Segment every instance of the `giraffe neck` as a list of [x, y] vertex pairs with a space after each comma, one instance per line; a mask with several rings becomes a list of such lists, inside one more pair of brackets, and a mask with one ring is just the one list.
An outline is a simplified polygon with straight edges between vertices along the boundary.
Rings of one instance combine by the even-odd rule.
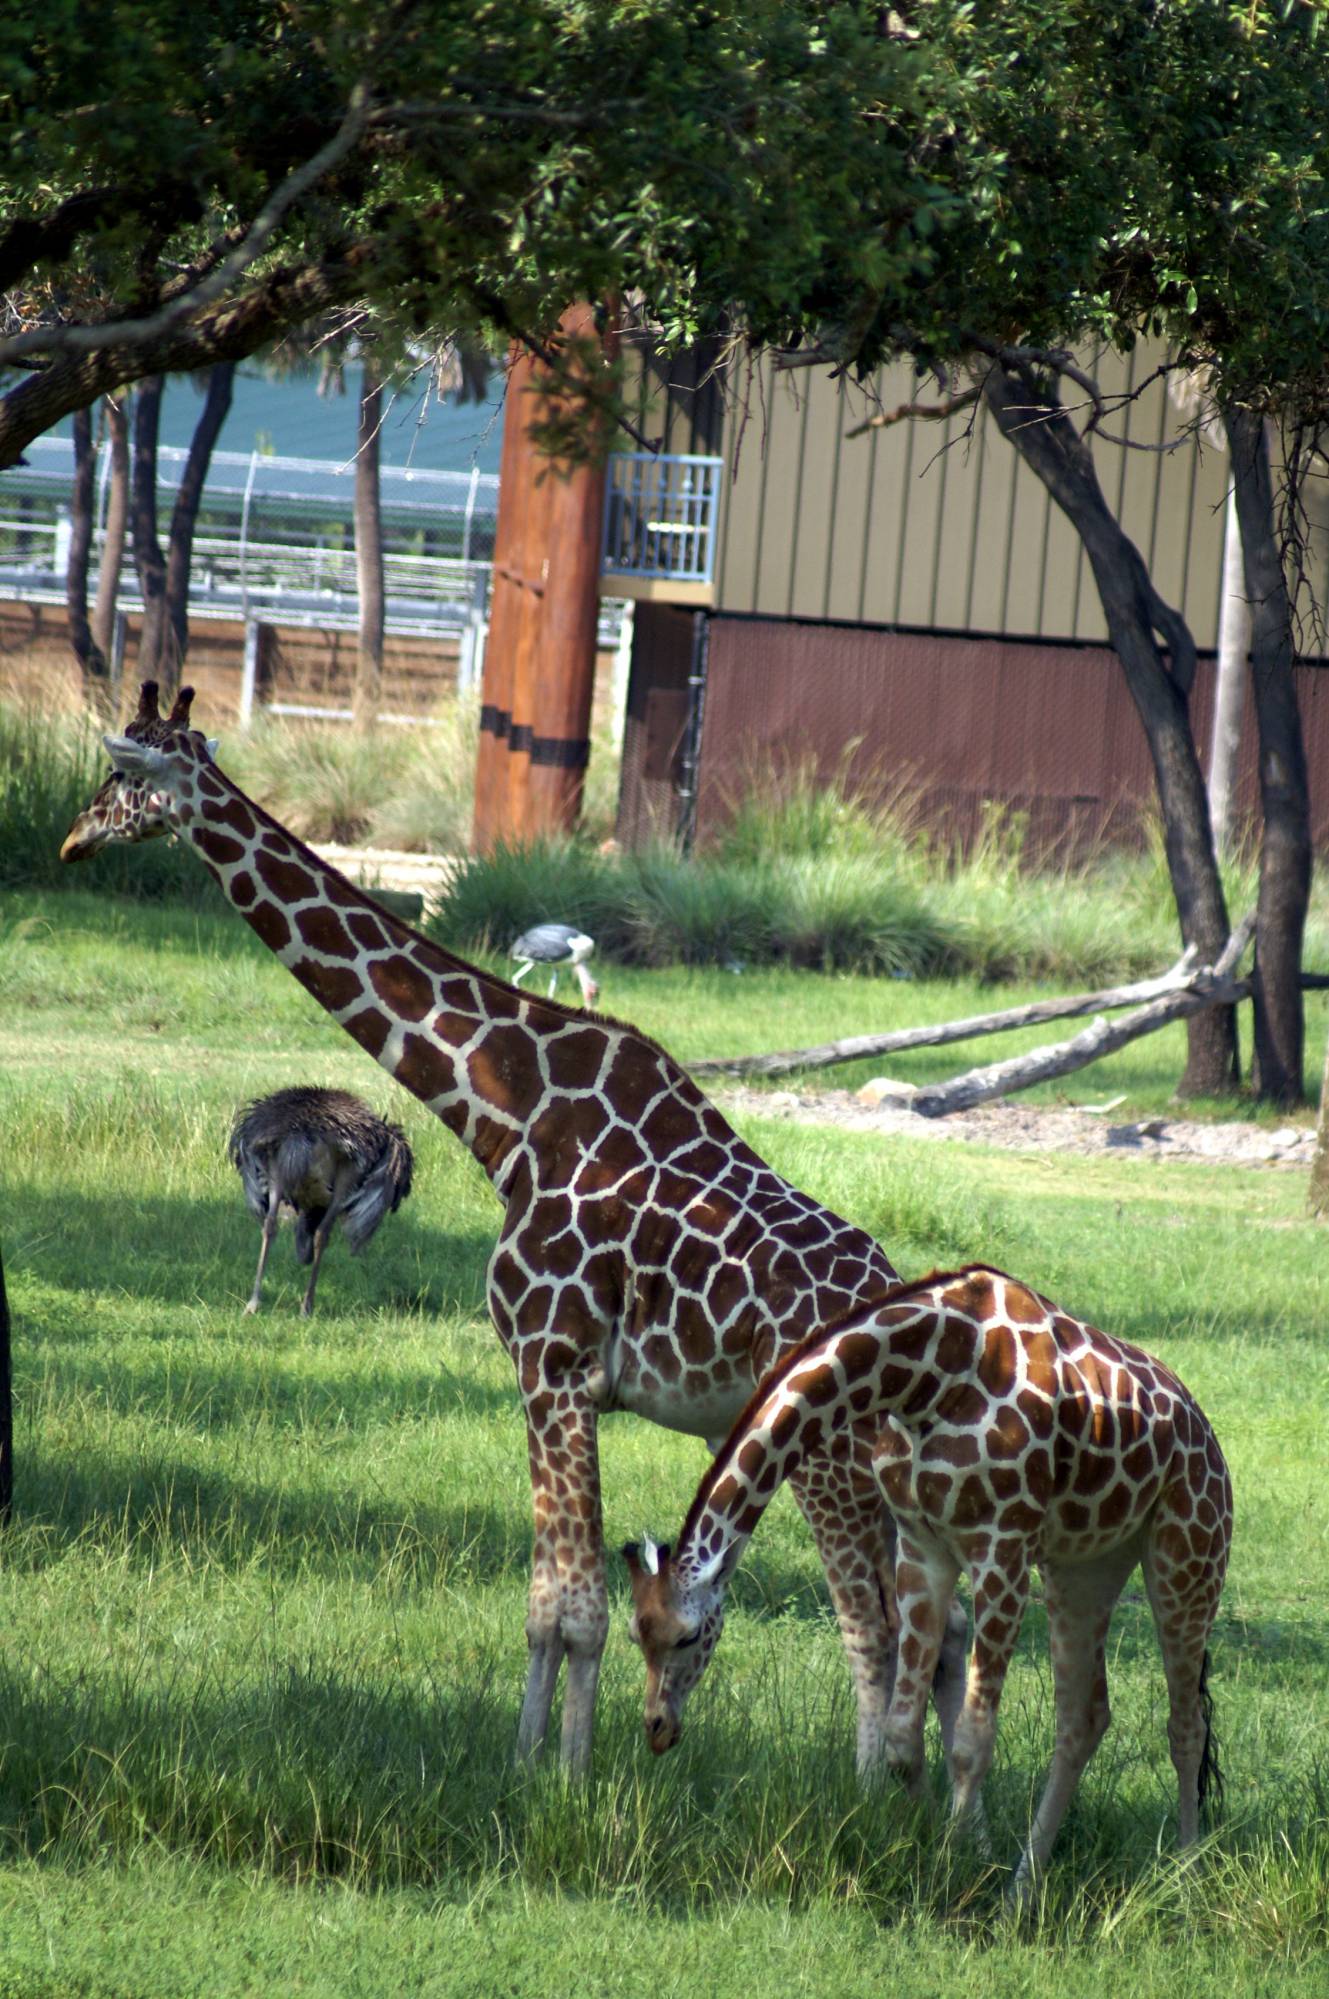
[[294, 977], [368, 1053], [453, 1129], [495, 1179], [521, 1132], [510, 1108], [539, 1094], [538, 1015], [544, 1030], [564, 1030], [576, 1017], [551, 1003], [535, 1001], [421, 936], [315, 854], [215, 768], [205, 765], [166, 802], [173, 828], [195, 849], [231, 904]]
[[988, 1280], [991, 1273], [977, 1267], [951, 1276], [933, 1277], [895, 1292], [865, 1313], [860, 1307], [838, 1327], [795, 1349], [767, 1378], [737, 1422], [698, 1489], [672, 1558], [683, 1584], [724, 1557], [722, 1573], [730, 1575], [764, 1511], [787, 1476], [809, 1452], [823, 1448], [833, 1435], [868, 1413], [897, 1414], [922, 1420], [955, 1380], [954, 1370], [939, 1352], [951, 1316], [943, 1307], [949, 1288]]

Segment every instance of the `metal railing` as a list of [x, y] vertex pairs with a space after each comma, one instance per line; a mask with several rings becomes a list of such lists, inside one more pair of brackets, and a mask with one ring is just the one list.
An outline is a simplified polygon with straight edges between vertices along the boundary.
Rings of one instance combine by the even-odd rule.
[[[327, 460], [214, 452], [191, 551], [190, 617], [235, 620], [246, 627], [240, 711], [246, 721], [255, 703], [259, 623], [354, 631], [359, 613], [353, 518], [353, 465]], [[389, 634], [455, 637], [459, 646], [459, 686], [473, 687], [482, 672], [498, 493], [496, 475], [382, 467], [380, 485], [384, 543], [385, 625]], [[72, 440], [42, 437], [26, 447], [27, 465], [0, 472], [0, 599], [63, 605], [71, 530], [69, 500], [74, 468]], [[631, 633], [630, 608], [618, 598], [600, 598], [597, 643], [621, 652]], [[158, 452], [158, 514], [164, 532], [187, 453], [165, 445]], [[94, 593], [104, 547], [109, 480], [109, 452], [100, 461], [89, 584]], [[118, 593], [117, 645], [123, 645], [125, 616], [143, 609], [134, 566], [126, 547]], [[273, 712], [341, 718], [350, 711], [277, 702]]]
[[[358, 617], [353, 522], [353, 463], [218, 451], [212, 455], [193, 546], [190, 603], [197, 615], [353, 626]], [[487, 596], [499, 485], [496, 475], [384, 467], [379, 476], [385, 564], [385, 616], [389, 631], [454, 631], [464, 626]], [[52, 602], [63, 600], [70, 528], [68, 500], [73, 474], [72, 440], [46, 437], [27, 447], [28, 464], [0, 473], [0, 595]], [[163, 531], [188, 454], [180, 448], [162, 446], [158, 453], [158, 499]], [[110, 453], [102, 452], [90, 566], [93, 586], [104, 548]], [[127, 610], [139, 607], [133, 565], [125, 561], [120, 599]]]
[[602, 574], [708, 583], [714, 575], [722, 458], [679, 454], [616, 453], [608, 459]]

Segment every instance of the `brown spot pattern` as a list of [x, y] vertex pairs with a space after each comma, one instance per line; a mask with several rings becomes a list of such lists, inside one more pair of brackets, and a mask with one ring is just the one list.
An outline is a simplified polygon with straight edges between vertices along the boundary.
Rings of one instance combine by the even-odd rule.
[[205, 826], [197, 829], [193, 835], [194, 842], [202, 853], [218, 867], [230, 867], [244, 859], [247, 849], [240, 841], [228, 835]]
[[397, 953], [386, 958], [372, 960], [369, 969], [370, 980], [378, 996], [391, 1011], [401, 1019], [416, 1022], [421, 1021], [433, 1008], [435, 996], [434, 981], [406, 955]]
[[255, 850], [255, 861], [258, 873], [265, 886], [282, 904], [310, 901], [316, 893], [316, 884], [313, 876], [303, 867], [283, 854], [270, 852], [265, 845]]
[[328, 1011], [340, 1011], [362, 996], [362, 982], [358, 974], [346, 967], [325, 966], [319, 961], [301, 958], [291, 966], [294, 975]]
[[343, 1023], [347, 1031], [373, 1056], [377, 1057], [386, 1043], [390, 1031], [391, 1023], [385, 1014], [375, 1007], [367, 1007]]
[[326, 956], [353, 959], [358, 956], [358, 947], [348, 933], [343, 921], [332, 911], [319, 904], [296, 913], [296, 926], [303, 941], [311, 948]]
[[282, 951], [291, 941], [290, 926], [284, 913], [268, 901], [262, 901], [246, 913], [246, 919], [267, 947], [276, 952]]

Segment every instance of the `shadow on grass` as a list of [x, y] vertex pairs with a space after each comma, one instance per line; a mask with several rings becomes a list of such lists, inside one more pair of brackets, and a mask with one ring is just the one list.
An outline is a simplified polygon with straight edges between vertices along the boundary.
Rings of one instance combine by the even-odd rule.
[[[214, 1197], [143, 1195], [131, 1187], [105, 1195], [23, 1188], [14, 1193], [8, 1213], [6, 1248], [19, 1281], [25, 1271], [79, 1300], [119, 1293], [134, 1301], [195, 1306], [214, 1293], [218, 1310], [239, 1309], [248, 1294], [258, 1256], [259, 1231], [239, 1197], [229, 1201]], [[485, 1310], [484, 1279], [497, 1228], [468, 1227], [454, 1233], [433, 1228], [408, 1212], [390, 1216], [361, 1259], [351, 1260], [339, 1230], [334, 1232], [320, 1273], [316, 1311], [326, 1317], [366, 1310], [479, 1313]], [[294, 1262], [290, 1224], [284, 1221], [269, 1264], [264, 1296], [273, 1298], [284, 1288], [301, 1294], [308, 1274]]]
[[[825, 1694], [801, 1731], [782, 1732], [791, 1685], [762, 1683], [745, 1707], [718, 1702], [692, 1716], [679, 1750], [655, 1760], [641, 1737], [639, 1693], [618, 1675], [598, 1718], [595, 1782], [583, 1789], [563, 1782], [553, 1757], [531, 1770], [513, 1765], [520, 1666], [508, 1655], [468, 1656], [464, 1678], [313, 1665], [260, 1644], [227, 1681], [208, 1671], [45, 1671], [29, 1662], [0, 1667], [5, 1752], [0, 1771], [0, 1858], [107, 1863], [149, 1845], [288, 1879], [336, 1875], [364, 1889], [520, 1882], [526, 1891], [627, 1897], [681, 1917], [755, 1896], [789, 1907], [850, 1898], [886, 1922], [923, 1911], [968, 1925], [997, 1910], [1002, 1886], [1028, 1828], [1031, 1799], [1046, 1760], [1021, 1739], [1002, 1750], [985, 1789], [997, 1866], [944, 1837], [944, 1775], [933, 1744], [928, 1803], [920, 1810], [889, 1783], [865, 1794], [854, 1783], [847, 1702]], [[1052, 1903], [1089, 1875], [1109, 1911], [1130, 1883], [1148, 1877], [1174, 1839], [1166, 1750], [1161, 1740], [1082, 1786], [1059, 1838], [1052, 1866]], [[1314, 1842], [1315, 1775], [1303, 1772], [1273, 1808], [1294, 1867], [1300, 1842]], [[1218, 1835], [1229, 1853], [1252, 1848], [1269, 1827], [1243, 1819]]]
[[0, 1778], [0, 1854], [14, 1859], [127, 1856], [144, 1840], [285, 1876], [348, 1875], [363, 1887], [511, 1877], [531, 1887], [592, 1894], [628, 1890], [661, 1906], [719, 1903], [756, 1891], [793, 1903], [838, 1888], [878, 1900], [912, 1900], [941, 1830], [890, 1785], [865, 1797], [855, 1785], [846, 1703], [831, 1699], [800, 1739], [776, 1747], [764, 1736], [776, 1713], [698, 1715], [667, 1763], [652, 1758], [642, 1738], [636, 1689], [600, 1703], [595, 1783], [583, 1791], [561, 1781], [555, 1735], [544, 1763], [524, 1770], [513, 1762], [521, 1668], [514, 1659], [473, 1658], [463, 1681], [319, 1667], [263, 1648], [226, 1684], [179, 1670], [145, 1686], [143, 1673], [0, 1669], [6, 1747]]
[[[7, 1553], [7, 1568], [38, 1571], [49, 1565], [52, 1543], [67, 1547], [86, 1541], [112, 1555], [123, 1551], [147, 1570], [173, 1560], [239, 1574], [261, 1565], [264, 1575], [281, 1582], [316, 1576], [339, 1582], [369, 1581], [389, 1569], [397, 1587], [433, 1589], [526, 1578], [531, 1534], [524, 1516], [478, 1503], [396, 1505], [360, 1490], [325, 1493], [213, 1473], [163, 1457], [151, 1466], [88, 1465], [86, 1453], [53, 1454], [18, 1468], [15, 1525], [31, 1532], [15, 1536]], [[446, 1487], [446, 1466], [438, 1480]]]

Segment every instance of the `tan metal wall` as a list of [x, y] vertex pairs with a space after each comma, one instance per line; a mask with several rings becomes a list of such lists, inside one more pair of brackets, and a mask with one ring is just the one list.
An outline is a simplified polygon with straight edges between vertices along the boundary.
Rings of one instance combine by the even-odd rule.
[[[936, 399], [931, 383], [918, 383], [906, 366], [885, 369], [867, 388], [833, 382], [822, 369], [779, 373], [768, 363], [728, 415], [724, 447], [730, 470], [722, 522], [715, 602], [716, 609], [995, 635], [1105, 641], [1106, 625], [1079, 538], [986, 415], [967, 410], [943, 422], [907, 421], [851, 439], [845, 434], [876, 410]], [[1161, 595], [1184, 613], [1200, 648], [1216, 644], [1227, 468], [1226, 454], [1188, 439], [1172, 452], [1130, 450], [1099, 440], [1093, 449], [1106, 499], [1144, 555]], [[1113, 417], [1107, 428], [1137, 444], [1158, 445], [1176, 436], [1181, 420], [1161, 380]], [[1162, 355], [1145, 348], [1127, 358], [1106, 355], [1097, 373], [1107, 394], [1144, 382]]]

